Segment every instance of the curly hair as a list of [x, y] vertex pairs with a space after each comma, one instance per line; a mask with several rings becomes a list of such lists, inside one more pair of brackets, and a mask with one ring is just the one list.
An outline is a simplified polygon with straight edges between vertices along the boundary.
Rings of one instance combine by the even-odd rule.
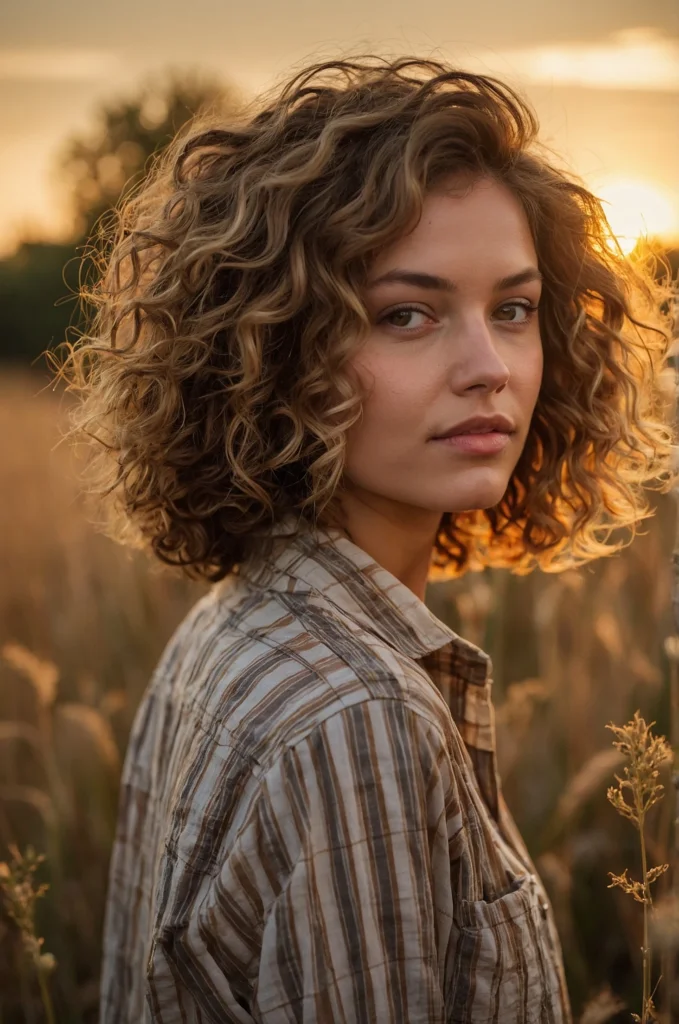
[[643, 490], [674, 487], [671, 429], [662, 377], [673, 325], [660, 305], [670, 292], [647, 268], [611, 247], [612, 234], [600, 201], [582, 183], [550, 162], [532, 107], [505, 83], [428, 59], [367, 57], [313, 63], [231, 115], [200, 116], [178, 134], [136, 192], [121, 202], [93, 287], [80, 293], [96, 307], [89, 329], [71, 345], [59, 373], [82, 398], [71, 411], [72, 431], [88, 441], [89, 493], [108, 500], [105, 529], [115, 540], [147, 549], [196, 580], [218, 581], [252, 558], [267, 557], [278, 525], [292, 515], [299, 527], [333, 521], [343, 483], [346, 432], [360, 417], [363, 397], [346, 364], [372, 327], [360, 291], [373, 258], [417, 224], [427, 193], [452, 173], [494, 177], [517, 196], [528, 220], [544, 282], [539, 316], [544, 353], [543, 379], [526, 443], [501, 502], [490, 508], [442, 515], [432, 553], [429, 579], [443, 579], [493, 565], [522, 575], [537, 567], [554, 573], [619, 550], [610, 533], [652, 516]]

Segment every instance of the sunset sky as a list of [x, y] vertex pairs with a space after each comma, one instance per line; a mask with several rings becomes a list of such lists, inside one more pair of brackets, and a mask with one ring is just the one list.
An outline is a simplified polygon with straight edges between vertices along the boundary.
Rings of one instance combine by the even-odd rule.
[[537, 0], [453, 2], [440, 0], [343, 0], [335, 5], [321, 0], [254, 0], [238, 5], [220, 0], [195, 0], [181, 4], [171, 0], [122, 0], [106, 5], [66, 0], [10, 0], [0, 15], [0, 255], [10, 252], [21, 233], [58, 235], [65, 223], [63, 198], [54, 169], [59, 150], [68, 136], [91, 127], [97, 104], [133, 91], [149, 73], [170, 67], [215, 72], [248, 95], [272, 84], [306, 62], [342, 56], [345, 50], [441, 58], [469, 70], [494, 74], [520, 89], [534, 107], [541, 124], [541, 136], [560, 159], [611, 205], [607, 209], [615, 234], [632, 237], [643, 230], [679, 242], [679, 2], [673, 0]]

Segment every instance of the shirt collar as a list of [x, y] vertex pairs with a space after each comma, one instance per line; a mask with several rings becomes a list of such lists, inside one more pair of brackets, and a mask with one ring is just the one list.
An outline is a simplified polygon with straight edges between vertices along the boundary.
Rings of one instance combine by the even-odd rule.
[[297, 537], [285, 539], [297, 520], [289, 515], [272, 530], [277, 540], [270, 558], [239, 567], [239, 574], [255, 585], [268, 590], [301, 593], [318, 593], [367, 631], [380, 638], [403, 656], [418, 659], [444, 698], [466, 746], [484, 799], [496, 820], [499, 812], [499, 778], [497, 772], [495, 720], [491, 697], [492, 663], [489, 655], [444, 624], [410, 589], [336, 528], [322, 528], [300, 523], [302, 530]]
[[[317, 591], [362, 626], [405, 656], [421, 658], [451, 647], [458, 673], [468, 682], [483, 685], [488, 680], [491, 669], [491, 658], [473, 643], [460, 636], [440, 620], [410, 589], [336, 528], [304, 526], [300, 535], [275, 548], [271, 558], [255, 567], [240, 570], [251, 582], [274, 590]], [[277, 537], [287, 533], [296, 522], [295, 516], [289, 515], [271, 531]]]

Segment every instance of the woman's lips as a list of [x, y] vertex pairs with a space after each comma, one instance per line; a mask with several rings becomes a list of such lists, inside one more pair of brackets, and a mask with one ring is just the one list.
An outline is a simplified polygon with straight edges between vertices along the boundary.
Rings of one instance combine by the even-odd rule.
[[446, 437], [432, 439], [438, 443], [446, 445], [460, 451], [475, 454], [495, 454], [501, 452], [509, 441], [511, 435], [507, 432], [491, 431], [490, 432], [457, 434]]

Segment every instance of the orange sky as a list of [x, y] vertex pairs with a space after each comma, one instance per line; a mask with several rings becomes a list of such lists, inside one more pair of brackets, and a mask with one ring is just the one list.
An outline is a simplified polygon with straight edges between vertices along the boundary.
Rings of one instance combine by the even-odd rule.
[[401, 0], [345, 0], [340, 5], [320, 5], [313, 0], [254, 0], [237, 9], [221, 0], [192, 0], [190, 5], [172, 0], [118, 0], [114, 8], [71, 0], [25, 0], [0, 18], [0, 252], [8, 252], [22, 231], [57, 233], [64, 224], [64, 207], [53, 165], [65, 138], [90, 126], [97, 103], [134, 89], [148, 73], [168, 66], [212, 70], [247, 94], [282, 78], [294, 64], [336, 56], [343, 50], [440, 57], [472, 70], [497, 75], [520, 89], [536, 108], [544, 142], [598, 194], [611, 196], [611, 226], [637, 224], [641, 212], [648, 231], [679, 239], [679, 4], [674, 0], [568, 0], [526, 0], [512, 4], [479, 0], [464, 7], [435, 0], [420, 0], [417, 5]]

